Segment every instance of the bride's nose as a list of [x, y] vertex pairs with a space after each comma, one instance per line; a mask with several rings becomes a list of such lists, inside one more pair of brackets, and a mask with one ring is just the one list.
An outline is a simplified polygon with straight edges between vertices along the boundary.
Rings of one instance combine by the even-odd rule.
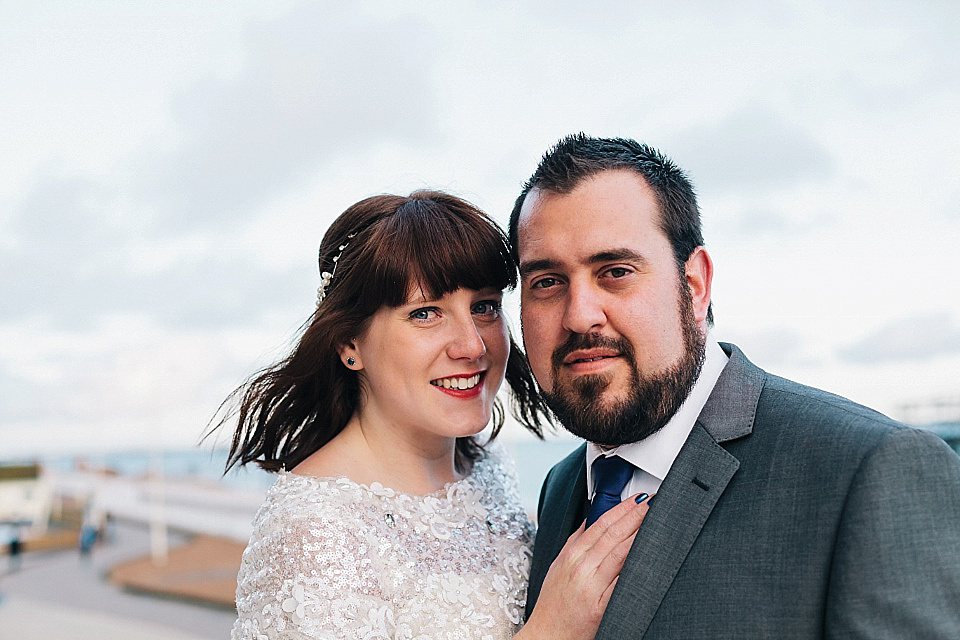
[[478, 330], [474, 321], [470, 319], [453, 328], [447, 352], [452, 359], [465, 359], [473, 361], [478, 360], [486, 354], [486, 346]]

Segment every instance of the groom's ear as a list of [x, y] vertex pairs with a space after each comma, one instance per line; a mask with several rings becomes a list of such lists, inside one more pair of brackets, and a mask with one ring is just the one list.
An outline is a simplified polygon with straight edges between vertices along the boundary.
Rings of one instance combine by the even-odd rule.
[[701, 246], [695, 248], [686, 261], [684, 269], [686, 282], [691, 295], [694, 315], [699, 325], [706, 321], [711, 299], [713, 268], [712, 260], [705, 248]]

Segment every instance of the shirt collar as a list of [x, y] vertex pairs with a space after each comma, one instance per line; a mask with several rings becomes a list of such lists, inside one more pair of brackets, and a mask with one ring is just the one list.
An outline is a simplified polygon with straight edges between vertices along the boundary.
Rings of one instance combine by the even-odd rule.
[[601, 455], [618, 455], [661, 481], [665, 478], [694, 425], [723, 370], [729, 358], [716, 341], [708, 337], [703, 366], [696, 382], [682, 405], [663, 428], [641, 441], [622, 445], [614, 448], [605, 450], [593, 443], [587, 442], [586, 457], [587, 487], [589, 496], [593, 495], [592, 463]]

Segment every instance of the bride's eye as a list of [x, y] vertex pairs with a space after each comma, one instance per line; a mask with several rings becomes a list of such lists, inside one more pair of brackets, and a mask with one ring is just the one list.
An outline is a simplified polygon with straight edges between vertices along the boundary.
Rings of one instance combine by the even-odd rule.
[[490, 318], [497, 318], [502, 308], [502, 302], [498, 300], [484, 300], [474, 304], [471, 310], [473, 314], [484, 316]]
[[424, 307], [416, 309], [410, 313], [408, 317], [412, 320], [420, 322], [427, 322], [439, 316], [439, 310], [434, 307]]

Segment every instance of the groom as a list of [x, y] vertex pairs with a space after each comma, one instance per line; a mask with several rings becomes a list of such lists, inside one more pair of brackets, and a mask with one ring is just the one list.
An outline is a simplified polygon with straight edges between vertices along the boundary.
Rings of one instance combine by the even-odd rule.
[[753, 365], [736, 346], [710, 340], [712, 261], [703, 246], [697, 202], [691, 184], [681, 170], [654, 149], [627, 139], [600, 139], [579, 135], [565, 138], [546, 154], [515, 204], [510, 221], [510, 240], [520, 266], [523, 337], [530, 361], [546, 400], [565, 428], [589, 442], [552, 468], [543, 485], [527, 607], [533, 609], [548, 567], [571, 532], [597, 515], [605, 499], [645, 492], [655, 495], [608, 605], [596, 638], [617, 639], [960, 638], [960, 460], [942, 441], [840, 397], [771, 375]]

